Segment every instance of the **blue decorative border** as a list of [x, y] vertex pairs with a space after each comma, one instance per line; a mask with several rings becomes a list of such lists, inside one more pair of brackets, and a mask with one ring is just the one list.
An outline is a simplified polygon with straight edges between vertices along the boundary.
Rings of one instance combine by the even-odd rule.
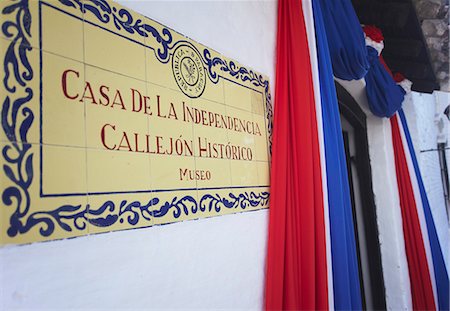
[[249, 82], [256, 87], [264, 87], [264, 93], [266, 104], [266, 112], [267, 130], [269, 134], [269, 149], [271, 154], [272, 131], [273, 127], [272, 118], [273, 114], [269, 82], [262, 75], [255, 72], [244, 67], [240, 67], [233, 61], [226, 61], [219, 57], [211, 58], [211, 52], [206, 48], [201, 52], [193, 45], [189, 42], [184, 40], [173, 42], [173, 38], [169, 28], [162, 28], [162, 35], [152, 26], [143, 22], [141, 19], [134, 20], [132, 15], [124, 8], [118, 10], [105, 0], [86, 0], [82, 2], [79, 0], [59, 0], [59, 2], [69, 7], [75, 8], [84, 14], [92, 13], [101, 23], [107, 24], [112, 20], [117, 31], [125, 31], [131, 34], [138, 34], [146, 39], [150, 35], [154, 37], [160, 46], [156, 51], [154, 47], [146, 46], [155, 50], [155, 55], [161, 63], [167, 63], [171, 55], [170, 51], [182, 44], [190, 46], [201, 56], [208, 74], [210, 81], [216, 84], [220, 78], [233, 82], [240, 81], [245, 82]]
[[[4, 17], [12, 16], [11, 20], [3, 21], [2, 32], [10, 41], [4, 60], [4, 69], [5, 75], [3, 81], [6, 93], [1, 112], [3, 130], [9, 142], [1, 151], [6, 163], [2, 166], [4, 173], [13, 185], [4, 189], [1, 200], [7, 206], [13, 206], [15, 209], [10, 218], [7, 234], [11, 237], [26, 233], [36, 226], [43, 237], [51, 236], [57, 226], [67, 232], [86, 229], [88, 223], [98, 227], [109, 227], [118, 222], [136, 226], [141, 218], [149, 222], [153, 218], [161, 218], [171, 213], [174, 218], [205, 212], [219, 212], [225, 209], [243, 210], [260, 206], [268, 206], [269, 194], [266, 190], [261, 192], [245, 191], [239, 194], [229, 193], [225, 198], [218, 194], [205, 194], [198, 201], [192, 196], [175, 197], [170, 201], [165, 202], [156, 197], [145, 203], [123, 200], [118, 204], [108, 200], [95, 209], [88, 204], [64, 205], [50, 211], [39, 211], [30, 213], [31, 200], [29, 190], [33, 180], [33, 153], [27, 135], [34, 119], [33, 111], [27, 106], [35, 95], [29, 84], [35, 75], [28, 59], [28, 54], [32, 49], [30, 45], [32, 19], [29, 7], [29, 0], [6, 0], [12, 2], [1, 11]], [[161, 46], [154, 52], [159, 61], [165, 63], [170, 59], [170, 51], [182, 41], [173, 44], [170, 30], [164, 27], [161, 34], [153, 26], [143, 23], [141, 19], [134, 20], [131, 14], [125, 9], [118, 10], [104, 0], [59, 0], [62, 5], [79, 10], [84, 13], [91, 12], [101, 23], [108, 23], [112, 20], [118, 31], [125, 31], [132, 34], [136, 33], [144, 37], [153, 36]], [[234, 62], [211, 57], [208, 49], [204, 49], [203, 54], [205, 64], [210, 80], [216, 84], [222, 72], [237, 80], [248, 81], [257, 87], [264, 86], [266, 99], [269, 137], [272, 132], [272, 111], [269, 84], [263, 77], [242, 67], [237, 67]]]

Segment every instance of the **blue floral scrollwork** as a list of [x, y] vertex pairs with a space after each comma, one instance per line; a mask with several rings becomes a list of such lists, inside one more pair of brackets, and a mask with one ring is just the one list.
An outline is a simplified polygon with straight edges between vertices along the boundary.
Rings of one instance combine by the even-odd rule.
[[224, 209], [245, 210], [249, 208], [264, 207], [268, 205], [269, 201], [269, 192], [265, 191], [258, 193], [252, 191], [238, 194], [229, 193], [227, 198], [217, 194], [204, 194], [198, 202], [194, 197], [187, 195], [179, 198], [175, 197], [169, 201], [161, 202], [159, 198], [152, 198], [145, 205], [138, 201], [131, 201], [123, 200], [118, 204], [110, 200], [106, 201], [97, 209], [92, 208], [89, 204], [84, 207], [81, 205], [64, 205], [52, 211], [38, 211], [24, 216], [28, 216], [25, 225], [18, 224], [14, 227], [21, 233], [27, 232], [31, 228], [40, 224], [39, 233], [45, 237], [50, 236], [54, 231], [57, 224], [63, 231], [71, 232], [73, 229], [82, 230], [86, 229], [87, 223], [97, 227], [109, 227], [118, 222], [122, 223], [126, 221], [130, 226], [136, 226], [141, 219], [150, 224], [152, 217], [157, 218], [163, 218], [171, 211], [174, 218], [178, 220], [182, 215], [186, 216], [208, 212], [219, 213]]
[[30, 196], [28, 191], [33, 179], [33, 171], [32, 167], [33, 155], [27, 139], [27, 134], [34, 119], [33, 113], [27, 105], [33, 97], [33, 90], [27, 85], [33, 79], [33, 71], [27, 55], [32, 49], [30, 45], [31, 30], [31, 17], [28, 0], [21, 0], [13, 2], [3, 8], [2, 12], [4, 16], [12, 17], [11, 20], [6, 20], [2, 25], [2, 32], [10, 41], [5, 54], [3, 67], [4, 71], [3, 85], [6, 92], [1, 112], [2, 128], [10, 143], [3, 147], [2, 152], [5, 162], [3, 169], [5, 176], [13, 182], [13, 186], [6, 187], [2, 194], [2, 202], [7, 206], [14, 206], [15, 210], [10, 219], [11, 226], [7, 231], [10, 236], [14, 236], [19, 232], [24, 231], [21, 218], [27, 215], [30, 207]]
[[[149, 222], [154, 218], [161, 218], [172, 212], [173, 218], [179, 218], [183, 215], [211, 212], [219, 213], [223, 209], [245, 210], [249, 208], [264, 207], [268, 205], [269, 193], [265, 191], [259, 192], [245, 192], [238, 194], [229, 193], [226, 197], [215, 194], [205, 194], [198, 201], [192, 196], [175, 197], [169, 201], [161, 201], [158, 197], [154, 197], [145, 202], [123, 200], [118, 203], [110, 200], [106, 201], [96, 208], [89, 204], [67, 204], [48, 211], [30, 211], [31, 202], [30, 187], [33, 181], [33, 149], [27, 137], [35, 117], [29, 105], [34, 96], [33, 90], [29, 84], [34, 78], [33, 69], [29, 61], [29, 53], [33, 50], [30, 43], [32, 19], [29, 8], [29, 0], [11, 0], [9, 5], [5, 6], [1, 13], [5, 17], [1, 27], [3, 33], [9, 42], [3, 62], [4, 72], [3, 84], [6, 91], [1, 110], [2, 128], [8, 140], [1, 152], [5, 162], [2, 169], [10, 184], [3, 191], [1, 199], [5, 207], [12, 207], [13, 211], [10, 217], [7, 233], [10, 237], [25, 233], [36, 227], [44, 238], [51, 236], [57, 228], [67, 232], [82, 231], [89, 225], [100, 227], [109, 227], [119, 222], [137, 226], [140, 221]], [[170, 58], [169, 45], [173, 38], [167, 29], [162, 29], [162, 36], [155, 28], [145, 24], [139, 19], [134, 21], [130, 13], [123, 9], [117, 10], [104, 0], [83, 1], [79, 0], [59, 0], [62, 4], [94, 14], [100, 21], [107, 23], [112, 19], [116, 28], [131, 33], [137, 33], [145, 37], [151, 34], [161, 45], [157, 55], [162, 63]], [[211, 59], [205, 49], [205, 54], [211, 79], [219, 79], [211, 67], [219, 65], [221, 71], [244, 81], [250, 81], [256, 86], [264, 85], [266, 92], [266, 102], [270, 103], [269, 83], [260, 76], [243, 68], [239, 68], [232, 62], [228, 63], [220, 59]]]
[[[269, 200], [269, 192], [265, 191], [258, 193], [252, 192], [244, 192], [237, 195], [229, 192], [228, 197], [223, 197], [218, 194], [204, 194], [198, 201], [193, 197], [188, 195], [180, 198], [175, 197], [170, 202], [168, 201], [162, 204], [160, 208], [155, 208], [153, 212], [153, 217], [157, 218], [165, 216], [168, 212], [172, 210], [174, 219], [176, 219], [183, 215], [187, 216], [191, 214], [193, 215], [198, 213], [211, 212], [219, 213], [223, 208], [227, 209], [244, 210], [249, 208], [262, 207], [268, 206]], [[157, 204], [159, 200], [155, 198], [155, 203]]]
[[241, 80], [243, 82], [249, 82], [257, 87], [264, 87], [264, 91], [266, 106], [267, 129], [269, 134], [269, 149], [271, 154], [273, 122], [272, 115], [273, 117], [269, 81], [265, 80], [263, 76], [245, 68], [237, 66], [235, 62], [231, 61], [227, 61], [219, 57], [212, 58], [209, 50], [205, 48], [203, 54], [209, 77], [213, 83], [217, 83], [220, 77], [216, 70], [219, 70], [223, 73], [225, 73], [237, 80]]
[[[124, 8], [118, 10], [112, 6], [105, 0], [86, 0], [82, 2], [81, 0], [59, 0], [62, 4], [79, 10], [84, 13], [91, 12], [101, 22], [105, 24], [109, 23], [112, 19], [115, 26], [118, 31], [123, 30], [131, 34], [137, 33], [144, 37], [148, 37], [150, 33], [156, 40], [161, 45], [155, 53], [160, 62], [167, 63], [170, 58], [170, 51], [181, 42], [176, 42], [172, 45], [173, 38], [171, 32], [166, 28], [162, 28], [162, 34], [159, 33], [157, 29], [139, 19], [134, 20], [132, 14]], [[273, 127], [272, 120], [272, 108], [269, 82], [260, 75], [244, 67], [239, 67], [232, 61], [226, 61], [219, 57], [212, 58], [209, 50], [205, 48], [203, 54], [204, 61], [207, 69], [209, 78], [213, 83], [217, 83], [221, 75], [215, 71], [215, 66], [223, 73], [243, 82], [248, 81], [257, 87], [263, 86], [266, 103], [267, 128], [269, 135], [269, 149], [271, 154], [272, 131]]]
[[58, 0], [64, 5], [78, 9], [83, 13], [91, 12], [100, 22], [107, 24], [112, 20], [115, 26], [118, 31], [123, 30], [131, 34], [136, 33], [143, 37], [148, 37], [150, 33], [161, 46], [157, 49], [157, 56], [160, 61], [164, 63], [168, 61], [170, 56], [169, 51], [169, 45], [173, 40], [172, 35], [167, 28], [162, 28], [162, 34], [160, 34], [158, 30], [149, 24], [144, 23], [142, 19], [137, 19], [135, 20], [130, 12], [123, 8], [117, 10], [117, 8], [113, 6], [105, 0], [86, 0], [82, 2], [81, 0]]
[[[158, 49], [156, 54], [159, 60], [163, 63], [169, 62], [170, 57], [169, 51], [175, 47], [180, 42], [176, 42], [171, 46], [173, 39], [171, 32], [166, 28], [162, 28], [162, 36], [153, 26], [146, 24], [140, 19], [134, 20], [130, 12], [123, 8], [118, 10], [112, 6], [105, 0], [86, 0], [82, 2], [81, 0], [58, 0], [63, 4], [69, 7], [78, 8], [82, 13], [90, 12], [95, 15], [98, 20], [103, 23], [109, 23], [112, 19], [117, 30], [124, 30], [131, 34], [137, 33], [144, 37], [148, 37], [150, 33], [156, 40], [161, 45]], [[266, 103], [267, 128], [269, 135], [269, 149], [271, 154], [272, 130], [273, 126], [272, 121], [272, 108], [269, 82], [260, 75], [244, 67], [239, 67], [232, 61], [226, 61], [219, 57], [212, 58], [209, 50], [205, 48], [203, 54], [204, 61], [207, 69], [209, 78], [213, 83], [217, 83], [221, 75], [215, 71], [215, 66], [223, 73], [243, 82], [248, 81], [257, 87], [263, 86]]]

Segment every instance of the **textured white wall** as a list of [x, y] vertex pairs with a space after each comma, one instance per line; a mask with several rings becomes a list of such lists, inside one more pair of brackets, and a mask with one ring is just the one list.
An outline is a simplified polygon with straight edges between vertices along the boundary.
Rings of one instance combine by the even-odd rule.
[[124, 309], [151, 308], [215, 309], [224, 308], [261, 309], [263, 294], [263, 283], [267, 217], [267, 210], [198, 220], [151, 228], [109, 233], [66, 240], [41, 243], [17, 247], [7, 247], [0, 250], [0, 287], [2, 291], [0, 298], [0, 310], [11, 310], [24, 308], [61, 310], [70, 308], [110, 310], [116, 308]]
[[411, 131], [412, 136], [424, 184], [426, 190], [441, 246], [443, 251], [447, 266], [450, 272], [449, 225], [447, 219], [440, 168], [439, 157], [436, 150], [437, 146], [437, 137], [438, 131], [435, 123], [436, 113], [440, 108], [440, 103], [438, 98], [448, 99], [448, 93], [441, 93], [425, 94], [413, 92], [411, 105], [405, 106], [405, 113], [410, 127], [416, 127], [416, 129]]
[[[0, 311], [24, 308], [60, 310], [64, 308], [96, 309], [131, 308], [154, 308], [213, 309], [222, 308], [261, 309], [263, 300], [264, 269], [268, 211], [264, 210], [136, 230], [124, 231], [31, 245], [0, 248]], [[232, 58], [269, 76], [273, 90], [274, 76], [276, 21], [276, 1], [207, 2], [193, 1], [119, 1], [124, 5], [160, 22]]]

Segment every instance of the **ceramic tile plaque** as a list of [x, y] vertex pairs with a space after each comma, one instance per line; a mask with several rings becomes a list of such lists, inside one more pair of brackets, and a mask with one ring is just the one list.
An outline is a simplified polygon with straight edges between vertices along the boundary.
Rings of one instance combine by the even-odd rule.
[[269, 194], [269, 168], [271, 125], [271, 110], [269, 84], [266, 77], [152, 20], [115, 3], [103, 0], [1, 0], [1, 55], [3, 62], [0, 148], [1, 173], [0, 244], [18, 244], [66, 238], [111, 231], [139, 228], [188, 220], [268, 208]]

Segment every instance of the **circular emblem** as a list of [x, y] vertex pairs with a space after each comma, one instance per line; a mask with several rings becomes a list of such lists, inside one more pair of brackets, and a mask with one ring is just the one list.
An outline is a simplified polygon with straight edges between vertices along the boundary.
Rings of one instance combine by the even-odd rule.
[[196, 98], [201, 96], [205, 88], [206, 74], [200, 57], [196, 51], [191, 47], [186, 45], [180, 45], [174, 52], [172, 59], [172, 70], [177, 84], [184, 94], [191, 98]]

